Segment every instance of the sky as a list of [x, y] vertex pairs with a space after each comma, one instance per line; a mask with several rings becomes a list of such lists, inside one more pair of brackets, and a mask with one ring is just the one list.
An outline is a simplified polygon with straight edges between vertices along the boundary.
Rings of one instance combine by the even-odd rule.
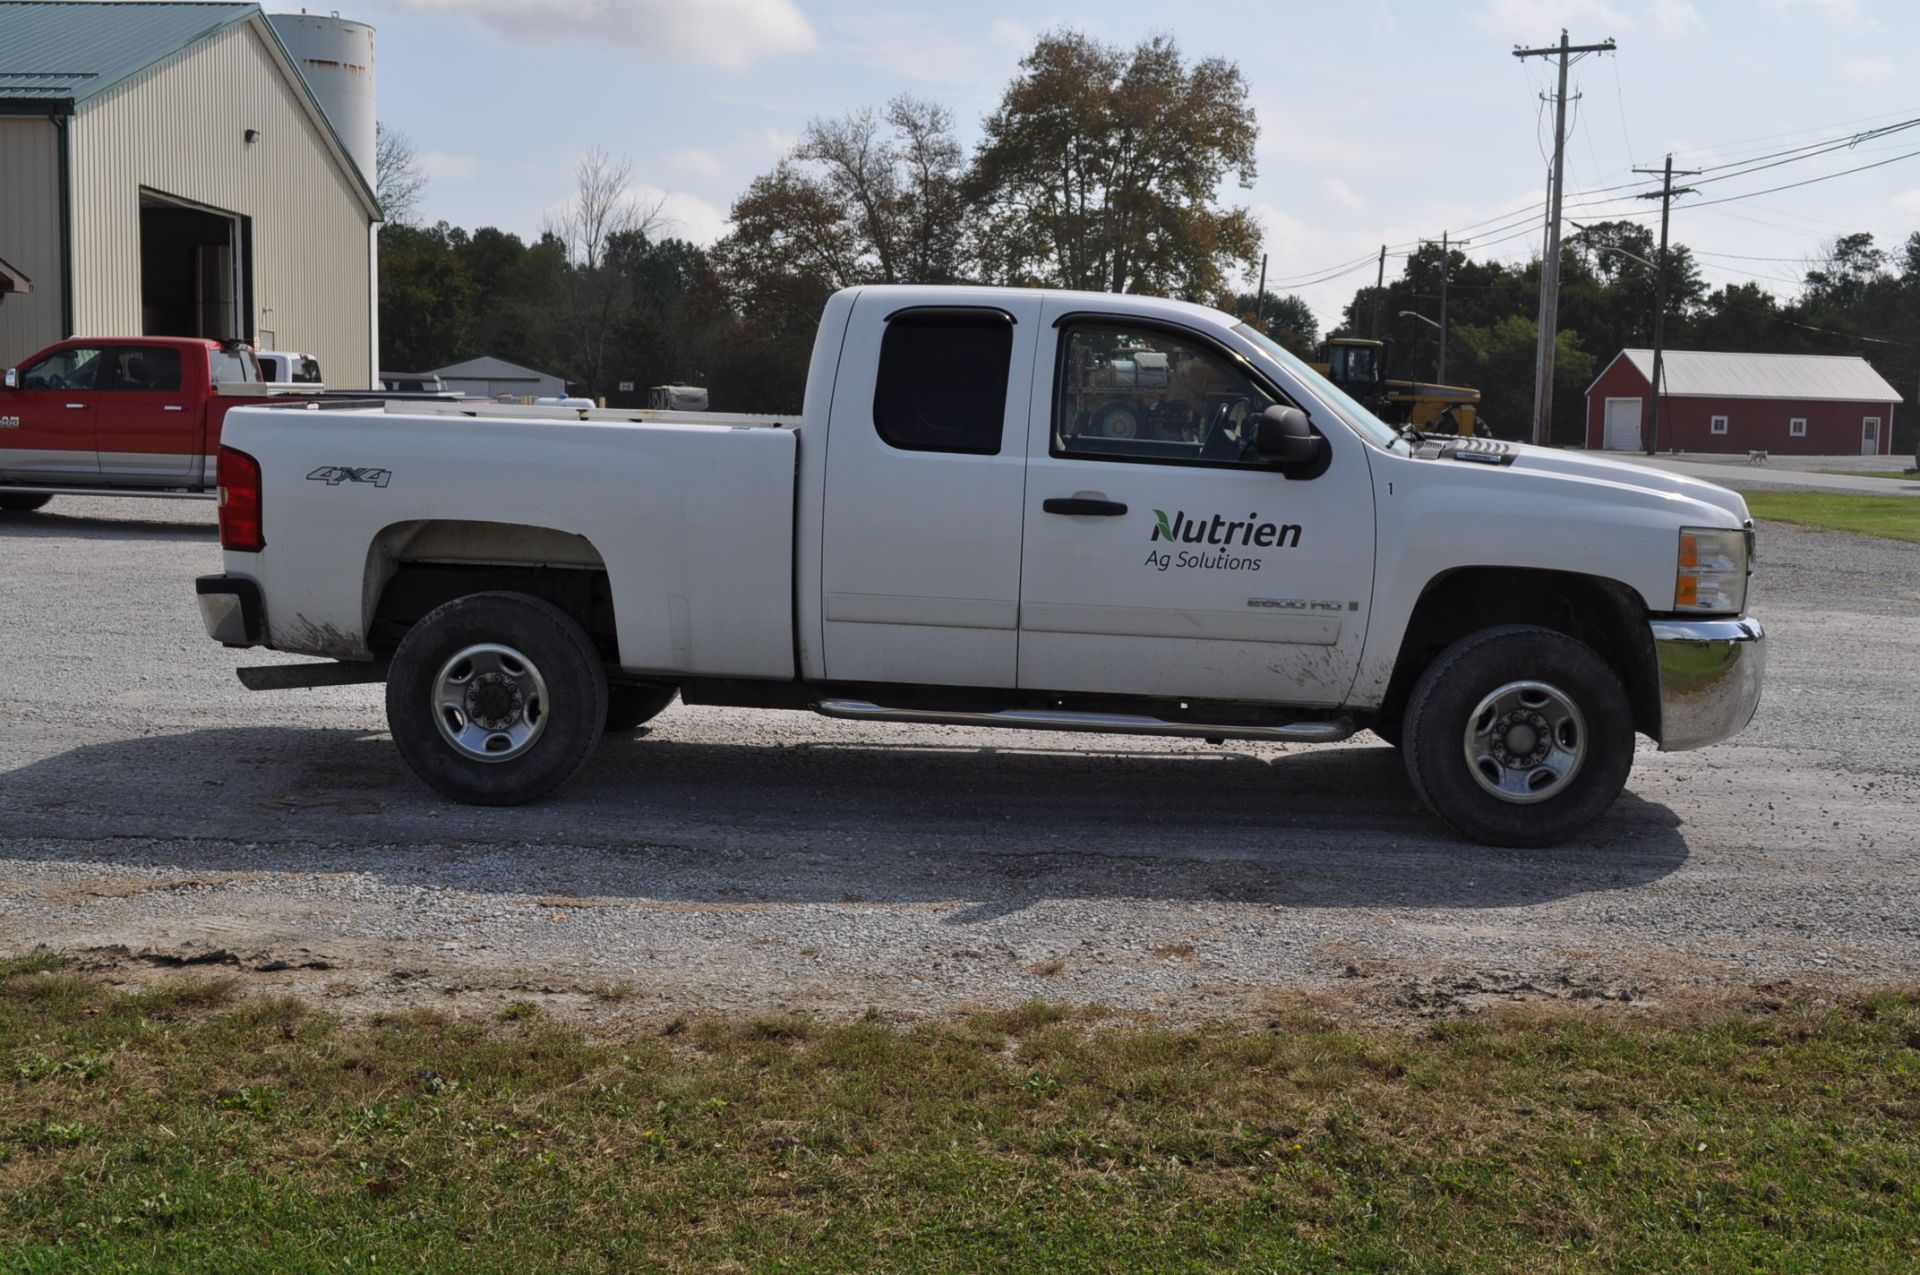
[[[364, 0], [340, 13], [376, 26], [378, 114], [412, 137], [430, 178], [421, 217], [537, 235], [543, 216], [568, 200], [578, 157], [595, 146], [631, 159], [636, 187], [664, 200], [671, 233], [706, 244], [725, 233], [730, 201], [789, 149], [807, 123], [914, 94], [948, 106], [969, 147], [1038, 33], [1066, 26], [1126, 46], [1168, 33], [1190, 58], [1219, 54], [1239, 64], [1259, 123], [1258, 174], [1249, 189], [1229, 180], [1222, 200], [1253, 209], [1264, 230], [1269, 290], [1303, 295], [1327, 328], [1375, 269], [1374, 254], [1451, 232], [1475, 258], [1522, 261], [1539, 253], [1541, 221], [1524, 219], [1546, 196], [1554, 66], [1512, 56], [1513, 47], [1616, 39], [1619, 49], [1572, 66], [1566, 210], [1573, 223], [1658, 208], [1637, 198], [1633, 166], [1710, 168], [1920, 116], [1920, 5], [1908, 0], [1477, 0], [1461, 2], [1187, 0], [1175, 5], [1122, 0], [896, 0]], [[1919, 127], [1748, 175], [1711, 170], [1698, 195], [1676, 200], [1672, 236], [1693, 248], [1711, 286], [1752, 281], [1790, 297], [1807, 262], [1837, 235], [1864, 229], [1892, 248], [1920, 225]], [[1868, 164], [1881, 166], [1773, 194], [1747, 194]]]

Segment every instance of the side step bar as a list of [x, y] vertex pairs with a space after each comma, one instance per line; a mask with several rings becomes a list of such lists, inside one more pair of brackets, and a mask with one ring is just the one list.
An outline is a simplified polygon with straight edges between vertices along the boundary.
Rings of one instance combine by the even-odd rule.
[[157, 487], [93, 488], [76, 486], [0, 483], [0, 494], [36, 494], [93, 497], [133, 497], [202, 500], [218, 500], [218, 490], [213, 488], [192, 489]]
[[813, 711], [827, 717], [846, 720], [917, 723], [1061, 731], [1305, 743], [1334, 743], [1352, 736], [1358, 729], [1349, 718], [1268, 726], [1238, 724], [1228, 725], [1173, 721], [1138, 715], [1023, 709], [987, 711], [893, 708], [858, 699], [824, 699], [813, 705]]

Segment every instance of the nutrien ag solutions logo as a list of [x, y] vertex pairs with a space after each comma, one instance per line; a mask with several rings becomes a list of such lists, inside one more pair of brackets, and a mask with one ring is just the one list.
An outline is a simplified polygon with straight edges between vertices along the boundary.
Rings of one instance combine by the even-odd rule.
[[1156, 523], [1150, 535], [1150, 542], [1214, 546], [1222, 552], [1152, 550], [1145, 564], [1163, 572], [1171, 568], [1260, 571], [1261, 558], [1236, 556], [1227, 550], [1244, 547], [1294, 549], [1300, 545], [1301, 525], [1263, 521], [1257, 513], [1249, 513], [1243, 521], [1218, 515], [1191, 518], [1179, 509], [1170, 516], [1165, 510], [1154, 509]]

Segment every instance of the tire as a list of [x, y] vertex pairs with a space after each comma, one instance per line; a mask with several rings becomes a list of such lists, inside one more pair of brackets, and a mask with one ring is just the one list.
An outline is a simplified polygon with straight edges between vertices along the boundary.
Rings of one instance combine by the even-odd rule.
[[583, 766], [598, 743], [607, 714], [608, 693], [603, 664], [589, 637], [569, 615], [545, 601], [519, 593], [489, 592], [462, 597], [438, 607], [410, 628], [393, 657], [385, 695], [389, 728], [402, 757], [421, 780], [444, 795], [471, 805], [514, 805], [536, 800], [561, 786]]
[[1504, 626], [1469, 635], [1443, 651], [1416, 681], [1404, 721], [1403, 754], [1414, 789], [1435, 814], [1461, 835], [1493, 846], [1536, 847], [1562, 842], [1601, 816], [1623, 789], [1633, 761], [1634, 731], [1629, 696], [1616, 671], [1592, 648], [1559, 632], [1531, 626]]
[[0, 495], [0, 511], [15, 513], [31, 512], [45, 507], [53, 497], [50, 493], [13, 493]]
[[677, 694], [678, 687], [672, 685], [664, 686], [615, 685], [608, 688], [608, 709], [604, 729], [607, 734], [630, 731], [651, 720], [670, 706]]

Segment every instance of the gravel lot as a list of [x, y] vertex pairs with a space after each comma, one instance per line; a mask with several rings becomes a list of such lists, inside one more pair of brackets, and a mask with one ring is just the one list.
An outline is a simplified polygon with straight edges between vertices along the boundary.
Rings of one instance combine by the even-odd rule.
[[220, 565], [206, 503], [59, 499], [43, 514], [0, 520], [0, 697], [0, 951], [69, 950], [131, 982], [190, 962], [241, 973], [257, 986], [323, 997], [348, 1014], [421, 1004], [480, 1009], [518, 998], [603, 1017], [782, 1008], [917, 1014], [1036, 996], [1190, 1017], [1251, 1013], [1305, 995], [1391, 1017], [1454, 1013], [1512, 999], [1595, 998], [1638, 1003], [1788, 981], [1805, 987], [1913, 981], [1920, 972], [1920, 648], [1920, 548], [1767, 524], [1754, 606], [1773, 636], [1772, 674], [1759, 721], [1730, 746], [1666, 756], [1643, 745], [1627, 795], [1581, 843], [1550, 851], [1496, 851], [1451, 840], [1412, 798], [1396, 753], [1369, 737], [1322, 749], [839, 724], [801, 714], [675, 707], [642, 737], [612, 740], [560, 798], [529, 809], [478, 810], [442, 803], [414, 781], [385, 737], [378, 688], [252, 694], [238, 686], [233, 663], [279, 657], [222, 651], [203, 638], [189, 580]]

